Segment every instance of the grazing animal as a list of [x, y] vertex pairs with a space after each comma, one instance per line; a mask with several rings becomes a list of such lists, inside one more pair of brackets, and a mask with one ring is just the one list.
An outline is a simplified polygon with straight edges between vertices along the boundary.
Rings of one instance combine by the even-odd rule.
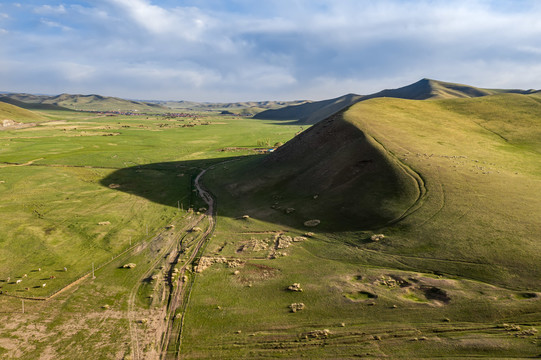
[[16, 281], [16, 284], [18, 284], [22, 282], [22, 280], [20, 279]]
[[44, 283], [43, 282], [42, 287], [45, 287], [46, 285], [46, 283]]

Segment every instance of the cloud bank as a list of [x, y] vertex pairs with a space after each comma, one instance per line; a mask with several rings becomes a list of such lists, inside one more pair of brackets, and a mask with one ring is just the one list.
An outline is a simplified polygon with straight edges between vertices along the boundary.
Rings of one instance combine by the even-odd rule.
[[263, 2], [244, 0], [217, 1], [129, 0], [64, 1], [32, 0], [24, 2], [1, 2], [0, 7], [0, 90], [56, 94], [62, 92], [109, 95], [132, 98], [213, 101], [316, 99], [330, 98], [351, 92], [365, 94], [385, 88], [402, 86], [425, 77], [486, 87], [505, 88], [541, 88], [541, 4], [533, 0], [406, 1], [402, 0], [359, 1], [351, 0], [270, 0]]

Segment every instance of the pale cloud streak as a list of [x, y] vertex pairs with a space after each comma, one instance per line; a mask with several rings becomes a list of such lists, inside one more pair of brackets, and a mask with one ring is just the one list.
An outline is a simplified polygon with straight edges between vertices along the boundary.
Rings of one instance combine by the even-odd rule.
[[34, 0], [31, 5], [6, 2], [0, 6], [0, 30], [0, 57], [10, 56], [10, 69], [0, 69], [4, 91], [98, 93], [135, 98], [152, 98], [218, 101], [313, 98], [318, 99], [334, 97], [350, 92], [363, 94], [390, 87], [398, 87], [425, 77], [489, 87], [541, 87], [541, 24], [541, 4], [532, 0], [407, 1], [401, 0], [360, 1], [350, 0], [270, 0], [265, 2], [200, 0], [130, 0], [64, 1], [60, 4], [46, 0]]

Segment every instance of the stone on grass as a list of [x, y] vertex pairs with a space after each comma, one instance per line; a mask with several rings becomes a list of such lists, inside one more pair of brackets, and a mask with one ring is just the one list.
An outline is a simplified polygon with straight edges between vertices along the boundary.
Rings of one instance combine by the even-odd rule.
[[302, 292], [303, 290], [300, 285], [300, 283], [294, 283], [291, 285], [286, 288], [290, 291], [298, 292]]
[[303, 303], [292, 303], [289, 307], [291, 310], [291, 312], [295, 313], [297, 312], [305, 309], [305, 304]]
[[315, 227], [319, 225], [320, 224], [320, 220], [316, 219], [311, 219], [313, 220], [308, 220], [304, 222], [304, 226], [309, 227]]
[[370, 237], [371, 241], [372, 241], [376, 242], [384, 239], [385, 238], [384, 234], [375, 234]]

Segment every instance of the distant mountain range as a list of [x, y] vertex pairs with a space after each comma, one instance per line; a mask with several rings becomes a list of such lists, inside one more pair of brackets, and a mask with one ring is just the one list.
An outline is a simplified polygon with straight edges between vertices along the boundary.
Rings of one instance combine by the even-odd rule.
[[358, 102], [374, 98], [385, 97], [421, 100], [452, 98], [470, 98], [505, 93], [530, 94], [539, 92], [535, 90], [501, 89], [484, 89], [471, 86], [428, 79], [423, 79], [413, 84], [395, 89], [388, 89], [369, 95], [348, 94], [336, 98], [319, 101], [302, 100], [286, 101], [271, 101], [220, 103], [183, 101], [133, 100], [98, 95], [62, 94], [54, 96], [46, 95], [37, 95], [22, 93], [1, 93], [0, 101], [31, 110], [59, 110], [64, 109], [94, 111], [133, 111], [154, 113], [159, 112], [182, 111], [225, 111], [229, 113], [245, 116], [252, 116], [256, 119], [277, 120], [296, 120], [301, 124], [312, 125]]
[[532, 90], [524, 90], [512, 89], [508, 90], [500, 89], [484, 89], [471, 86], [440, 81], [425, 78], [417, 82], [407, 86], [395, 89], [388, 89], [369, 95], [364, 95], [349, 94], [333, 99], [313, 102], [309, 102], [299, 105], [289, 106], [278, 109], [264, 111], [255, 115], [254, 118], [272, 120], [296, 120], [302, 124], [314, 124], [358, 102], [374, 98], [386, 97], [407, 99], [414, 100], [423, 100], [453, 98], [470, 98], [505, 93], [532, 94], [540, 91]]
[[269, 109], [275, 109], [287, 106], [299, 105], [307, 102], [306, 100], [290, 101], [271, 101], [249, 102], [223, 103], [217, 103], [182, 101], [133, 100], [97, 95], [82, 95], [62, 94], [54, 96], [3, 92], [0, 101], [18, 106], [23, 108], [37, 110], [65, 110], [69, 109], [74, 110], [97, 111], [132, 111], [156, 113], [157, 112], [182, 111], [190, 110], [201, 111], [221, 111], [226, 110], [233, 114], [246, 116], [250, 116]]

